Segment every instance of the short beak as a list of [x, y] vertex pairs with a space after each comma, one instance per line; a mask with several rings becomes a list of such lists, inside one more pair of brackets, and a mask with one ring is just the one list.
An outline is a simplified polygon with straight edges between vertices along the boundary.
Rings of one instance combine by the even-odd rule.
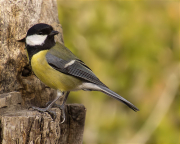
[[25, 38], [22, 39], [16, 41], [20, 42], [25, 42]]
[[53, 31], [55, 30], [51, 31], [52, 32], [48, 35], [53, 36], [59, 34], [59, 32], [57, 31]]

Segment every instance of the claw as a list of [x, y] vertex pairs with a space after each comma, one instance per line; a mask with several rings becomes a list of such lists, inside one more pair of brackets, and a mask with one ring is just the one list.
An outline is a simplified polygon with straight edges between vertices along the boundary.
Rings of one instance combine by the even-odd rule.
[[33, 106], [31, 108], [40, 112], [48, 112], [51, 116], [51, 117], [54, 121], [56, 118], [56, 112], [52, 111], [48, 109], [50, 107], [42, 108], [41, 108]]
[[41, 108], [33, 106], [31, 108], [40, 112], [44, 112], [48, 110], [46, 106], [46, 108]]
[[51, 115], [51, 117], [55, 122], [56, 116], [57, 118], [56, 112], [50, 110], [46, 111]]
[[63, 123], [64, 123], [65, 119], [65, 104], [59, 105], [54, 103], [53, 106], [54, 107], [58, 107], [61, 111], [61, 118], [64, 119], [60, 122]]
[[40, 112], [48, 112], [51, 116], [54, 121], [56, 118], [56, 113], [53, 111], [48, 110], [53, 106], [57, 107], [61, 110], [62, 114], [60, 115], [62, 115], [62, 119], [64, 119], [60, 122], [63, 123], [64, 123], [65, 119], [65, 103], [70, 92], [69, 91], [65, 92], [65, 97], [63, 101], [63, 104], [62, 105], [58, 105], [54, 103], [62, 96], [62, 93], [64, 96], [64, 92], [58, 91], [57, 92], [57, 97], [51, 102], [46, 103], [46, 105], [49, 105], [45, 108], [41, 108], [33, 106], [31, 107], [35, 110], [38, 110]]
[[[44, 108], [41, 108], [33, 106], [30, 108], [34, 108], [33, 109], [38, 111], [41, 112], [48, 112], [51, 116], [54, 121], [56, 118], [56, 113], [55, 112], [48, 109], [48, 107]], [[54, 103], [53, 105], [54, 107], [58, 107], [61, 111], [62, 115], [61, 113], [62, 118], [61, 116], [62, 120], [61, 123], [64, 123], [66, 119], [65, 116], [65, 105], [64, 104], [60, 105], [58, 105]]]
[[[58, 107], [61, 111], [62, 115], [61, 113], [61, 120], [62, 118], [61, 124], [65, 122], [66, 118], [65, 113], [65, 103], [70, 92], [69, 91], [65, 93], [65, 95], [62, 105], [59, 105], [55, 103], [54, 102], [52, 106], [54, 107]], [[46, 103], [49, 105], [49, 103], [52, 103], [50, 102]]]
[[64, 123], [65, 119], [65, 105], [63, 104], [58, 107], [61, 109], [62, 115], [62, 117], [63, 121], [62, 119], [61, 123]]
[[62, 119], [61, 124], [65, 122], [65, 118], [63, 118], [63, 121]]
[[[46, 103], [49, 105], [45, 108], [41, 108], [33, 106], [31, 107], [35, 110], [38, 110], [40, 112], [46, 112], [47, 111], [51, 116], [54, 121], [56, 117], [56, 113], [53, 111], [48, 110], [55, 104], [55, 103], [60, 97], [64, 95], [64, 92], [62, 92], [58, 90], [57, 91], [57, 95], [55, 99], [51, 102]], [[63, 121], [61, 123], [65, 121], [65, 119], [64, 106], [63, 106], [59, 106], [62, 108], [60, 108], [63, 112]], [[68, 94], [71, 92], [66, 92], [65, 95], [65, 100], [63, 101], [63, 105], [64, 105], [65, 102], [68, 96]]]

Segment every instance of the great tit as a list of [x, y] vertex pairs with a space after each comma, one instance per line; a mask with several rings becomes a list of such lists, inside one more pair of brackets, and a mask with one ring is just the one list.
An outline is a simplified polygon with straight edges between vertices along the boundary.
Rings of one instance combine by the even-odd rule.
[[45, 84], [52, 88], [57, 90], [57, 96], [46, 108], [42, 108], [34, 107], [32, 108], [41, 111], [49, 111], [50, 109], [60, 97], [65, 96], [63, 103], [60, 107], [63, 113], [63, 118], [65, 121], [64, 106], [67, 98], [70, 91], [82, 90], [93, 91], [98, 91], [102, 92], [111, 97], [124, 103], [130, 108], [135, 111], [139, 111], [140, 110], [131, 103], [116, 93], [109, 89], [106, 85], [101, 82], [87, 65], [73, 54], [69, 49], [59, 42], [55, 42], [54, 37], [60, 32], [53, 30], [53, 26], [44, 23], [40, 23], [31, 27], [28, 31], [26, 36], [24, 40], [28, 56], [29, 63], [35, 75]]

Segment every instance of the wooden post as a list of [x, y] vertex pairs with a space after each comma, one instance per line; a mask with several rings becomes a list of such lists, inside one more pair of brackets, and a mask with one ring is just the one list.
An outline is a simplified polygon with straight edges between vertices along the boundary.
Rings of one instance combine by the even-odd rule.
[[24, 38], [28, 29], [33, 25], [39, 23], [46, 23], [52, 25], [54, 29], [61, 33], [56, 37], [56, 41], [63, 43], [62, 29], [58, 19], [58, 16], [56, 0], [1, 0], [0, 3], [0, 124], [1, 122], [0, 131], [0, 143], [7, 144], [34, 144], [51, 143], [64, 144], [69, 143], [78, 144], [82, 143], [83, 134], [85, 117], [85, 110], [84, 106], [75, 104], [66, 106], [66, 122], [60, 125], [60, 117], [61, 113], [58, 108], [54, 108], [57, 114], [57, 116], [54, 121], [48, 113], [41, 113], [31, 110], [26, 109], [32, 105], [41, 107], [45, 106], [47, 102], [53, 100], [56, 95], [56, 91], [43, 84], [33, 73], [28, 63], [24, 44], [18, 42], [16, 41]]

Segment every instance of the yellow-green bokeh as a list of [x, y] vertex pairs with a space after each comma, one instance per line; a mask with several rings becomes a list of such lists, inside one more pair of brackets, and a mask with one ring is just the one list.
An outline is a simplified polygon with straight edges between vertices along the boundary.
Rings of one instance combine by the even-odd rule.
[[[58, 9], [59, 19], [63, 29], [64, 43], [71, 51], [87, 64], [99, 78], [104, 83], [111, 89], [131, 102], [141, 110], [136, 113], [123, 104], [99, 92], [72, 92], [69, 97], [68, 103], [83, 103], [87, 109], [86, 124], [84, 134], [84, 144], [127, 144], [137, 132], [143, 127], [162, 94], [166, 85], [167, 78], [180, 61], [180, 39], [179, 35], [180, 31], [180, 7], [179, 2], [162, 2], [164, 1], [154, 2], [112, 1], [58, 1]], [[145, 143], [152, 144], [157, 144], [180, 143], [180, 120], [179, 91], [177, 91], [171, 105], [161, 121]]]

